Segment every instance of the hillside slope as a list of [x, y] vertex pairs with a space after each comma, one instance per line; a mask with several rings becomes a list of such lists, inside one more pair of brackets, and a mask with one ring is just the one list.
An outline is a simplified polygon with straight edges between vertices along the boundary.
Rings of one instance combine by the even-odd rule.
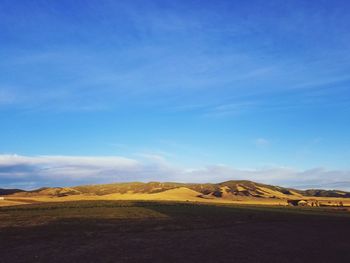
[[333, 197], [350, 198], [350, 193], [344, 191], [311, 189], [312, 190], [299, 190], [269, 185], [243, 180], [233, 180], [215, 184], [191, 184], [168, 182], [152, 182], [146, 183], [136, 182], [80, 186], [72, 187], [65, 187], [43, 188], [31, 191], [13, 190], [0, 190], [1, 195], [8, 195], [22, 197], [47, 196], [52, 197], [79, 196], [107, 196], [118, 195], [120, 198], [130, 196], [130, 198], [141, 195], [146, 198], [148, 194], [154, 199], [162, 198], [167, 199], [186, 194], [187, 199], [194, 197], [209, 199], [223, 199], [228, 200], [247, 197], [254, 198], [292, 199], [299, 199], [305, 197]]

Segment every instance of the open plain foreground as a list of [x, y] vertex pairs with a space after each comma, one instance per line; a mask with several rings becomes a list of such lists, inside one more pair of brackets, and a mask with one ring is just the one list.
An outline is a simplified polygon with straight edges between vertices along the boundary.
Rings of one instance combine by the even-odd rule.
[[73, 201], [36, 203], [4, 207], [0, 207], [0, 262], [164, 262], [340, 262], [350, 262], [350, 212], [345, 207], [308, 207], [262, 206], [165, 201], [98, 201]]

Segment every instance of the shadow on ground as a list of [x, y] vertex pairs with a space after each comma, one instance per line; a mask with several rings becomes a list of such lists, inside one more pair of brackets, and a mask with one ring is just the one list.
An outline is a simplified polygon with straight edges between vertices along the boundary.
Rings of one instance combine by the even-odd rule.
[[28, 206], [5, 208], [0, 209], [1, 226], [0, 231], [0, 262], [350, 262], [350, 218], [346, 213], [337, 211], [311, 210], [313, 211], [282, 208], [262, 208], [202, 205], [186, 203], [128, 202], [94, 202], [93, 201], [51, 204], [37, 204]]

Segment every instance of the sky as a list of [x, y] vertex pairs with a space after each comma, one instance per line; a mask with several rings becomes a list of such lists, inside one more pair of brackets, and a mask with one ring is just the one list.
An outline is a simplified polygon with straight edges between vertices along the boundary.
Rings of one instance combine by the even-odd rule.
[[31, 189], [43, 186], [65, 186], [82, 184], [141, 181], [217, 182], [234, 179], [246, 179], [266, 183], [301, 188], [350, 189], [350, 5], [349, 1], [297, 0], [246, 1], [142, 0], [41, 1], [1, 0], [0, 5], [0, 187]]

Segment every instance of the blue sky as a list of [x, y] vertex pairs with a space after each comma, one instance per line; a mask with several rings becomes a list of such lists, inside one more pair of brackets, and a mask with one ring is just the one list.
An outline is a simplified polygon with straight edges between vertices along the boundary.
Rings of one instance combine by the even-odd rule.
[[[135, 180], [174, 180], [196, 182], [243, 178], [290, 186], [350, 189], [350, 21], [348, 1], [121, 1], [10, 1], [2, 0], [0, 7], [0, 187], [17, 187], [30, 188], [46, 185], [64, 185]], [[99, 172], [86, 165], [90, 161]], [[124, 161], [134, 168], [126, 169]]]

